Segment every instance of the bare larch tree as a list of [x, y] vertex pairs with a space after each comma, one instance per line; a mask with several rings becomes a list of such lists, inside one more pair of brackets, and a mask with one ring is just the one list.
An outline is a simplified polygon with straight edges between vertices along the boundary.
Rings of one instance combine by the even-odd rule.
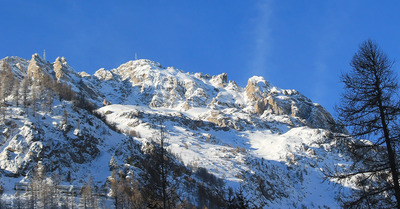
[[398, 166], [396, 160], [396, 145], [399, 139], [398, 128], [398, 117], [400, 112], [400, 108], [398, 94], [398, 85], [397, 78], [392, 69], [393, 63], [374, 41], [368, 40], [361, 44], [358, 51], [352, 58], [350, 71], [342, 75], [341, 80], [343, 82], [345, 90], [340, 104], [337, 108], [339, 119], [348, 129], [353, 137], [357, 139], [370, 139], [369, 144], [362, 140], [355, 140], [351, 147], [354, 161], [354, 165], [350, 169], [345, 172], [337, 172], [333, 177], [342, 180], [347, 179], [353, 179], [361, 189], [358, 193], [345, 201], [345, 207], [395, 207], [400, 208], [400, 192], [398, 172]]

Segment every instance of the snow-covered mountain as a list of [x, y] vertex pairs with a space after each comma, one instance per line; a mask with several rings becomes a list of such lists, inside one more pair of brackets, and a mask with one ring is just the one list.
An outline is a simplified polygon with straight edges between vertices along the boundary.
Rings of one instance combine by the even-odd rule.
[[[152, 140], [160, 139], [160, 127], [164, 129], [165, 147], [171, 155], [174, 167], [182, 167], [184, 172], [173, 171], [175, 177], [169, 180], [177, 183], [176, 192], [182, 199], [197, 207], [220, 208], [221, 204], [210, 200], [204, 201], [199, 193], [203, 186], [215, 196], [220, 190], [224, 198], [229, 199], [227, 190], [242, 191], [252, 207], [267, 208], [339, 208], [335, 198], [340, 189], [349, 189], [352, 185], [342, 185], [327, 181], [324, 177], [323, 170], [339, 166], [345, 166], [351, 163], [351, 158], [345, 153], [346, 146], [338, 142], [338, 137], [347, 133], [324, 108], [295, 90], [288, 90], [277, 88], [260, 76], [250, 77], [245, 87], [238, 86], [234, 81], [229, 81], [226, 73], [212, 76], [200, 73], [187, 73], [172, 67], [163, 67], [158, 63], [146, 59], [130, 61], [112, 70], [101, 69], [92, 75], [85, 72], [75, 72], [64, 58], [57, 58], [54, 63], [43, 60], [36, 53], [31, 60], [14, 57], [6, 57], [0, 61], [0, 73], [12, 72], [13, 90], [4, 95], [3, 119], [0, 124], [0, 163], [1, 179], [4, 189], [3, 199], [12, 203], [15, 186], [29, 181], [35, 166], [40, 162], [49, 174], [58, 174], [61, 178], [61, 185], [81, 185], [91, 176], [95, 185], [109, 191], [106, 181], [112, 175], [109, 164], [111, 158], [116, 161], [115, 169], [122, 170], [129, 176], [135, 176], [140, 185], [145, 186], [146, 164], [152, 164], [145, 158]], [[203, 170], [218, 181], [205, 180], [199, 172]]]

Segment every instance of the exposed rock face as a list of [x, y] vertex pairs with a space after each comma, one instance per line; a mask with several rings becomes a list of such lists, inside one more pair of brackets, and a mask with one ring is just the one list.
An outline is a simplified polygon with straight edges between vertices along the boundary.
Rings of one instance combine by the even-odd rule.
[[105, 68], [103, 68], [99, 69], [99, 70], [95, 72], [94, 76], [101, 80], [110, 80], [114, 78], [113, 74], [109, 71], [104, 69]]
[[348, 133], [347, 130], [337, 123], [330, 113], [324, 108], [320, 105], [318, 104], [314, 104], [314, 108], [312, 110], [310, 114], [309, 120], [308, 120], [312, 127], [324, 128], [325, 129], [333, 131], [331, 132]]
[[207, 119], [208, 121], [216, 124], [221, 127], [226, 127], [227, 124], [226, 123], [227, 118], [226, 118], [218, 111], [213, 110], [210, 115]]
[[257, 76], [253, 76], [253, 77], [249, 79], [247, 85], [245, 89], [246, 90], [246, 94], [250, 101], [256, 101], [263, 100], [267, 95], [269, 91], [269, 85], [267, 81], [266, 82], [264, 78]]
[[84, 71], [78, 73], [80, 77], [90, 77], [91, 75]]
[[289, 115], [293, 117], [298, 116], [297, 114], [295, 100], [294, 102], [291, 98], [287, 97], [281, 95], [279, 96], [272, 94], [270, 94], [265, 100], [265, 102], [268, 108], [273, 114], [282, 115]]
[[150, 60], [144, 59], [139, 59], [141, 60], [132, 61], [126, 62], [128, 63], [123, 64], [116, 69], [111, 70], [111, 72], [117, 75], [119, 75], [121, 80], [125, 80], [127, 79], [131, 82], [135, 84], [141, 82], [142, 82], [146, 79], [148, 79], [149, 73], [147, 70], [145, 71], [142, 69], [147, 69], [151, 71], [157, 69], [162, 68], [161, 64], [158, 63]]
[[266, 101], [267, 110], [274, 114], [281, 115], [288, 115], [292, 117], [296, 117], [305, 120], [307, 125], [313, 128], [321, 128], [330, 130], [334, 132], [341, 132], [345, 133], [346, 130], [338, 126], [331, 114], [318, 104], [314, 103], [310, 100], [298, 92], [294, 90], [280, 90], [279, 93], [275, 91], [269, 95], [265, 101]]
[[30, 61], [27, 71], [27, 75], [32, 78], [36, 79], [40, 79], [43, 78], [44, 74], [43, 67], [44, 67], [44, 63], [41, 59], [38, 54], [34, 54], [33, 56], [32, 54], [32, 58]]
[[28, 65], [29, 67], [29, 60], [27, 60], [17, 57], [7, 57], [3, 59], [0, 62], [5, 62], [9, 64], [12, 69], [13, 73], [15, 74], [17, 78], [24, 78], [22, 77], [26, 76], [27, 70]]
[[266, 104], [265, 99], [269, 93], [269, 86], [268, 82], [266, 82], [264, 78], [256, 76], [250, 78], [245, 89], [247, 98], [250, 100], [254, 110], [254, 113], [259, 115], [263, 114], [266, 109]]
[[226, 73], [222, 73], [222, 74], [215, 76], [214, 75], [210, 81], [212, 84], [216, 85], [221, 88], [224, 88], [226, 86], [227, 82], [227, 75]]
[[65, 77], [65, 72], [67, 67], [67, 63], [65, 58], [64, 57], [60, 58], [61, 57], [57, 57], [53, 65], [54, 70], [56, 78], [58, 81], [62, 79], [61, 78]]
[[255, 107], [254, 105], [255, 111], [255, 113], [259, 115], [263, 114], [265, 110], [265, 106], [266, 106], [264, 102], [264, 101], [259, 100], [255, 102]]
[[241, 130], [241, 128], [242, 128], [238, 122], [233, 120], [233, 119], [226, 115], [224, 113], [217, 110], [212, 110], [210, 113], [209, 117], [207, 118], [207, 122], [208, 121], [215, 124], [216, 125], [223, 128], [232, 128], [236, 130]]
[[103, 106], [111, 105], [111, 103], [105, 98], [103, 101]]
[[29, 65], [27, 69], [27, 75], [35, 79], [40, 79], [44, 77], [42, 76], [47, 76], [54, 77], [58, 81], [62, 80], [65, 82], [70, 82], [71, 80], [71, 76], [75, 75], [76, 73], [72, 70], [70, 68], [65, 58], [63, 57], [57, 57], [54, 63], [52, 64], [46, 62], [41, 59], [38, 54], [34, 54], [29, 62]]
[[249, 79], [248, 83], [245, 89], [247, 98], [251, 101], [250, 103], [253, 107], [254, 113], [260, 115], [264, 113], [265, 111], [270, 114], [283, 115], [287, 115], [291, 117], [298, 118], [302, 121], [305, 121], [306, 125], [315, 128], [321, 128], [339, 132], [346, 132], [343, 128], [338, 127], [334, 119], [324, 108], [317, 104], [311, 103], [313, 102], [295, 90], [284, 90], [272, 87], [261, 77], [256, 76]]
[[[104, 97], [112, 104], [128, 104], [145, 105], [152, 108], [176, 108], [187, 111], [193, 108], [207, 108], [220, 111], [223, 117], [215, 117], [210, 113], [203, 118], [222, 127], [236, 128], [251, 125], [262, 125], [262, 121], [258, 121], [253, 118], [265, 115], [278, 115], [291, 117], [292, 121], [287, 123], [290, 127], [294, 124], [303, 124], [315, 128], [325, 128], [333, 131], [344, 130], [338, 128], [332, 116], [323, 108], [315, 104], [295, 90], [285, 90], [274, 87], [262, 77], [254, 76], [249, 79], [246, 88], [239, 87], [234, 81], [227, 83], [227, 73], [211, 76], [200, 73], [190, 74], [171, 67], [163, 68], [159, 63], [148, 60], [140, 60], [130, 61], [116, 68], [109, 71], [102, 68], [92, 76], [85, 73], [76, 74], [63, 58], [57, 58], [52, 65], [44, 63], [36, 53], [29, 63], [27, 72], [30, 76], [39, 77], [48, 72], [52, 72], [55, 79], [70, 83], [75, 91], [84, 91], [86, 96], [99, 106], [103, 106]], [[238, 119], [233, 113], [241, 115]], [[239, 125], [238, 121], [246, 123]], [[11, 65], [16, 69], [16, 65]]]

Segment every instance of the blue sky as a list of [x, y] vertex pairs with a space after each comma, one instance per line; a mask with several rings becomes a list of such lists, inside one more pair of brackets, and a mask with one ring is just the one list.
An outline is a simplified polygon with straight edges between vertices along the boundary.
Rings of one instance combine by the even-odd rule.
[[[64, 56], [76, 71], [85, 71], [92, 74], [100, 68], [112, 69], [134, 58], [136, 52], [139, 58], [145, 58], [159, 62], [164, 66], [172, 66], [190, 72], [201, 72], [213, 75], [226, 72], [229, 80], [234, 80], [242, 86], [246, 85], [247, 79], [253, 75], [261, 75], [273, 84], [282, 88], [295, 89], [333, 112], [333, 107], [339, 100], [342, 87], [339, 82], [339, 74], [349, 69], [349, 63], [359, 44], [368, 38], [376, 40], [383, 50], [394, 60], [400, 60], [400, 3], [396, 1], [322, 1], [318, 0], [302, 1], [289, 0], [285, 1], [241, 1], [237, 0], [199, 1], [149, 0], [137, 1], [95, 1], [91, 0], [79, 1], [12, 1], [0, 0], [0, 57], [17, 56], [28, 59], [35, 53], [42, 54], [45, 48], [48, 60], [53, 60], [58, 56]], [[397, 62], [393, 68], [398, 72], [400, 66]]]

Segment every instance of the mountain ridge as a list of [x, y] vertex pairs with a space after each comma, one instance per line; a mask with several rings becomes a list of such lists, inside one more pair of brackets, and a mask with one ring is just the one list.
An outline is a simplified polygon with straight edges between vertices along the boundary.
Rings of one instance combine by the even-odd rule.
[[[49, 173], [68, 174], [69, 178], [62, 181], [78, 185], [91, 174], [96, 182], [106, 182], [110, 175], [106, 161], [115, 158], [118, 168], [131, 175], [142, 176], [146, 173], [143, 160], [150, 142], [159, 137], [159, 128], [164, 127], [168, 141], [165, 148], [176, 156], [175, 163], [196, 169], [203, 168], [220, 179], [224, 179], [226, 186], [237, 189], [242, 187], [255, 206], [274, 208], [289, 205], [296, 207], [339, 207], [334, 198], [339, 189], [327, 183], [317, 183], [324, 180], [322, 169], [340, 164], [350, 164], [351, 158], [342, 152], [336, 137], [348, 133], [323, 107], [315, 103], [297, 91], [277, 88], [260, 76], [252, 76], [245, 87], [240, 87], [233, 81], [229, 81], [226, 73], [212, 76], [199, 73], [187, 73], [172, 67], [163, 67], [159, 63], [144, 59], [127, 62], [112, 70], [99, 69], [93, 75], [83, 72], [76, 72], [67, 62], [65, 58], [57, 58], [53, 64], [43, 60], [35, 53], [30, 61], [15, 57], [8, 57], [0, 60], [0, 72], [6, 72], [9, 67], [17, 81], [31, 80], [32, 84], [28, 86], [30, 104], [25, 107], [18, 105], [20, 98], [11, 93], [3, 98], [7, 106], [5, 120], [0, 128], [2, 140], [0, 154], [2, 175], [14, 182], [28, 182], [33, 168], [39, 161], [48, 168]], [[182, 192], [183, 196], [196, 207], [206, 206], [213, 208], [212, 203], [201, 203], [201, 198], [189, 192]], [[11, 200], [13, 185], [4, 185]], [[178, 177], [179, 181], [190, 176], [190, 172]], [[131, 156], [137, 156], [137, 161], [128, 163]], [[19, 93], [24, 93], [20, 85]], [[133, 150], [131, 143], [137, 144]], [[188, 189], [180, 185], [182, 190]], [[197, 177], [198, 182], [204, 181]]]

